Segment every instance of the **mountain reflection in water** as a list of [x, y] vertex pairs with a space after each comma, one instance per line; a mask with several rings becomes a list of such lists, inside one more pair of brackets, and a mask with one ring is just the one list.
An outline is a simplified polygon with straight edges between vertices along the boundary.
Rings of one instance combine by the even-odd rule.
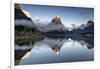
[[15, 64], [18, 65], [33, 64], [37, 64], [50, 63], [65, 62], [83, 61], [90, 61], [94, 59], [94, 52], [93, 54], [94, 48], [93, 50], [94, 46], [94, 39], [92, 38], [83, 37], [79, 37], [63, 38], [52, 38], [46, 37], [43, 39], [41, 39], [37, 41], [30, 39], [20, 39], [15, 41]]

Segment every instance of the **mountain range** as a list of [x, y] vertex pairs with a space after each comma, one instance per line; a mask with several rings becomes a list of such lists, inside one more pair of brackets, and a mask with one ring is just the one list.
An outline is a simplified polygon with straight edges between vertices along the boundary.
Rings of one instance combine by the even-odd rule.
[[55, 34], [53, 33], [58, 34], [63, 34], [61, 33], [65, 34], [68, 33], [66, 34], [70, 33], [83, 34], [89, 33], [93, 34], [94, 30], [94, 22], [90, 20], [89, 21], [88, 20], [86, 24], [82, 24], [78, 27], [75, 27], [75, 24], [71, 25], [73, 26], [71, 29], [71, 30], [67, 27], [64, 26], [61, 20], [60, 16], [57, 16], [52, 19], [51, 22], [50, 22], [46, 25], [43, 24], [44, 25], [40, 25], [42, 24], [41, 22], [37, 24], [35, 23], [34, 19], [32, 19], [29, 15], [30, 13], [26, 11], [21, 9], [19, 4], [16, 4], [15, 7], [15, 26], [25, 26], [31, 28], [35, 30], [37, 30], [43, 33]]

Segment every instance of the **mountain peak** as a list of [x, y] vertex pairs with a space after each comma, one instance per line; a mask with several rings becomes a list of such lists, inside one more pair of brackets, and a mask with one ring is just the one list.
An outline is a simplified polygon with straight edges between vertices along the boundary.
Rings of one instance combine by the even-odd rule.
[[87, 23], [88, 26], [93, 25], [95, 23], [93, 21], [89, 20]]
[[86, 23], [92, 23], [93, 25], [94, 22], [90, 20]]
[[20, 9], [20, 5], [16, 3], [15, 6], [16, 9]]
[[53, 22], [55, 22], [55, 24], [61, 24], [62, 23], [61, 20], [60, 16], [56, 16], [52, 21]]

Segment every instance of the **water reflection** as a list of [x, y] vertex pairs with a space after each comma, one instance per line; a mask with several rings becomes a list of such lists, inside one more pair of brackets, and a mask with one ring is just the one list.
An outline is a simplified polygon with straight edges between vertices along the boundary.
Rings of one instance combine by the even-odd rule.
[[65, 62], [83, 61], [89, 61], [94, 59], [93, 54], [94, 49], [93, 51], [94, 44], [93, 41], [94, 41], [93, 38], [81, 37], [60, 38], [52, 38], [46, 37], [43, 39], [41, 39], [37, 41], [29, 39], [24, 39], [16, 40], [15, 43], [15, 64], [17, 65], [21, 64], [19, 65], [31, 64], [35, 64], [50, 63]]

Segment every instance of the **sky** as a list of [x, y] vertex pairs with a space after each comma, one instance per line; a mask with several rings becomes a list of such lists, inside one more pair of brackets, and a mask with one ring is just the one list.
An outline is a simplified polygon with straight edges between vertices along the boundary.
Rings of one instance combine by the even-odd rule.
[[67, 27], [71, 25], [71, 24], [80, 25], [84, 23], [85, 24], [90, 20], [94, 21], [94, 9], [92, 8], [80, 7], [76, 7], [62, 6], [55, 6], [41, 5], [27, 4], [20, 4], [22, 10], [24, 10], [30, 12], [30, 13], [32, 17], [32, 19], [39, 19], [41, 21], [50, 21], [57, 16], [60, 16], [62, 23]]

